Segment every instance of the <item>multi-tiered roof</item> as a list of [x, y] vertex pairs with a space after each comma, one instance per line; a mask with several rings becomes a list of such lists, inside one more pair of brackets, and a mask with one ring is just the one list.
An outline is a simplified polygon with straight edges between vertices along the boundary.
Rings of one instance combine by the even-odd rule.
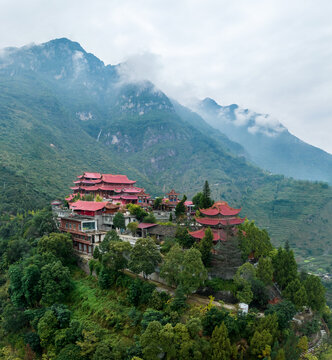
[[91, 194], [94, 196], [98, 195], [106, 199], [110, 199], [123, 204], [132, 203], [139, 203], [139, 200], [145, 198], [141, 205], [147, 205], [150, 198], [149, 194], [144, 194], [144, 189], [134, 186], [136, 181], [128, 179], [127, 175], [94, 173], [86, 172], [76, 178], [79, 180], [74, 181], [75, 186], [71, 187], [75, 194], [79, 193], [82, 195]]
[[203, 227], [193, 232], [189, 232], [191, 236], [197, 239], [202, 239], [205, 235], [205, 231], [207, 227], [211, 228], [213, 235], [213, 239], [215, 242], [220, 241], [226, 241], [230, 235], [234, 235], [236, 231], [236, 226], [244, 222], [245, 219], [238, 217], [241, 209], [235, 209], [231, 207], [224, 201], [214, 203], [211, 208], [205, 209], [200, 209], [200, 213], [204, 216], [202, 217], [195, 217], [197, 223]]

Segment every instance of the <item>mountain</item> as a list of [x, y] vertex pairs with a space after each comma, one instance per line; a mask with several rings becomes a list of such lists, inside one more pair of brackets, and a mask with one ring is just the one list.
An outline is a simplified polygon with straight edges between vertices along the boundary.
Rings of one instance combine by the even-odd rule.
[[124, 173], [135, 179], [153, 195], [161, 195], [172, 188], [191, 196], [200, 191], [205, 180], [209, 180], [213, 198], [226, 200], [233, 206], [243, 206], [242, 214], [257, 221], [258, 225], [267, 228], [275, 244], [283, 244], [286, 239], [295, 247], [300, 261], [310, 255], [331, 262], [332, 222], [330, 218], [332, 207], [332, 190], [327, 184], [292, 180], [280, 175], [272, 175], [247, 162], [248, 150], [205, 122], [200, 115], [182, 106], [147, 81], [129, 82], [118, 69], [122, 66], [107, 66], [93, 55], [86, 52], [79, 44], [66, 39], [56, 39], [44, 44], [3, 50], [0, 60], [0, 157], [1, 165], [0, 180], [5, 189], [0, 194], [1, 211], [17, 211], [38, 206], [53, 198], [66, 195], [75, 176], [85, 170]]
[[241, 108], [235, 104], [227, 106], [218, 105], [213, 99], [207, 98], [194, 105], [194, 109], [212, 126], [225, 134], [232, 140], [241, 144], [245, 150], [249, 159], [262, 168], [276, 174], [281, 174], [298, 179], [318, 181], [323, 181], [332, 184], [332, 155], [316, 147], [310, 145], [302, 141], [292, 134], [276, 119], [269, 115], [257, 113], [250, 110]]

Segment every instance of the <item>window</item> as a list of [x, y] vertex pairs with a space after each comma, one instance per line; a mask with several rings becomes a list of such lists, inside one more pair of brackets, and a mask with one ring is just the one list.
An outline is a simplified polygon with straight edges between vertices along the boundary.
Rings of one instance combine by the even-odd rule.
[[96, 229], [95, 224], [95, 222], [83, 222], [82, 225], [83, 231], [94, 230]]

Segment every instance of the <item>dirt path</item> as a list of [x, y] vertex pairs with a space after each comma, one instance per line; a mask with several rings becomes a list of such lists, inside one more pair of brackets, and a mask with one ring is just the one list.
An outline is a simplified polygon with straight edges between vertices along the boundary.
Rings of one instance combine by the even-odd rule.
[[[209, 304], [210, 300], [211, 299], [195, 294], [191, 294], [188, 298], [188, 303], [192, 304], [201, 305], [205, 306]], [[155, 285], [156, 286], [158, 291], [164, 291], [173, 296], [174, 296], [175, 292], [175, 289], [164, 284], [157, 282], [153, 280], [145, 279], [141, 276], [139, 275], [138, 277]], [[229, 304], [221, 303], [217, 301], [212, 301], [212, 304], [217, 307], [221, 307], [226, 309], [230, 311], [237, 311], [237, 306], [232, 304]], [[123, 271], [128, 275], [132, 277], [136, 277], [136, 275], [127, 270]]]

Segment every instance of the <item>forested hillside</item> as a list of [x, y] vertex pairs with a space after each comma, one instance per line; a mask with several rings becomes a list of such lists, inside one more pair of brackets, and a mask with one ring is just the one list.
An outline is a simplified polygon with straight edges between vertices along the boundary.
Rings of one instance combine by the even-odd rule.
[[[74, 360], [153, 360], [157, 359], [238, 360], [256, 360], [266, 357], [272, 360], [299, 360], [312, 346], [321, 360], [327, 360], [332, 348], [327, 342], [321, 344], [321, 329], [328, 331], [332, 328], [332, 313], [325, 305], [324, 289], [318, 277], [298, 272], [293, 252], [288, 245], [278, 250], [274, 249], [266, 232], [247, 222], [242, 226], [247, 235], [239, 239], [243, 256], [247, 257], [248, 252], [254, 252], [258, 262], [257, 268], [248, 262], [239, 267], [233, 279], [226, 281], [219, 278], [206, 280], [211, 259], [212, 233], [208, 229], [199, 245], [188, 242], [184, 231], [178, 231], [176, 236], [158, 247], [152, 238], [138, 239], [133, 247], [127, 242], [122, 241], [114, 230], [108, 233], [89, 261], [90, 277], [75, 265], [80, 260], [74, 255], [70, 235], [57, 232], [51, 213], [47, 208], [33, 213], [13, 217], [1, 216], [0, 224], [0, 359], [9, 360], [23, 359]], [[272, 281], [276, 281], [282, 292], [282, 297], [275, 303], [269, 304]], [[146, 280], [146, 276], [155, 271], [157, 266], [167, 286]], [[225, 292], [235, 299], [232, 304], [215, 301], [213, 296]], [[237, 302], [250, 303], [250, 310], [247, 314], [238, 310]], [[209, 298], [194, 294], [199, 288], [214, 295]], [[301, 323], [292, 321], [293, 316], [300, 311]], [[310, 307], [310, 312], [303, 311], [304, 307]], [[143, 272], [144, 278], [138, 275]]]

